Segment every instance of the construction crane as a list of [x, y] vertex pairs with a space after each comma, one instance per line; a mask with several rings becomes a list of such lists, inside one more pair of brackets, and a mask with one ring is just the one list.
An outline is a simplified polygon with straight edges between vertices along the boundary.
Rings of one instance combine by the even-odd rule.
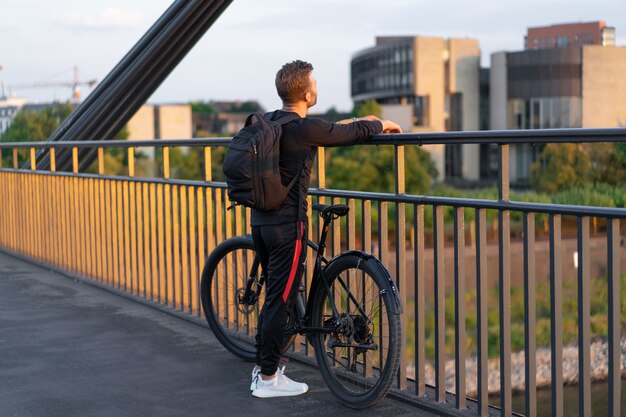
[[41, 82], [26, 84], [9, 85], [7, 86], [10, 92], [19, 89], [45, 88], [54, 87], [68, 87], [72, 88], [72, 102], [80, 102], [80, 86], [87, 86], [92, 89], [97, 84], [97, 80], [94, 79], [86, 81], [81, 81], [79, 77], [78, 67], [74, 66], [73, 69], [73, 81], [45, 82]]

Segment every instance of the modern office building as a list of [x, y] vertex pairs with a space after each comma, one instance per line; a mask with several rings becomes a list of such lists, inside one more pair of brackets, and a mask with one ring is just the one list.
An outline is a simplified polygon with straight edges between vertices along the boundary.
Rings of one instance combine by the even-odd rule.
[[[594, 45], [585, 45], [577, 47], [527, 50], [518, 52], [499, 52], [491, 55], [490, 92], [490, 129], [602, 128], [626, 126], [626, 78], [623, 74], [626, 67], [626, 47]], [[511, 181], [523, 186], [529, 180], [530, 166], [536, 159], [539, 147], [527, 145], [511, 146]]]
[[[473, 39], [449, 39], [421, 36], [396, 36], [392, 37], [377, 37], [375, 46], [357, 52], [351, 59], [351, 94], [355, 103], [373, 99], [381, 104], [383, 116], [399, 121], [405, 131], [426, 131], [437, 132], [479, 129], [480, 95], [479, 87], [480, 69], [480, 51], [478, 41]], [[480, 168], [476, 162], [481, 157], [478, 145], [446, 146], [434, 145], [425, 148], [430, 151], [439, 172], [439, 180], [453, 181], [457, 179], [479, 180]]]
[[604, 21], [596, 21], [593, 22], [558, 24], [549, 26], [535, 27], [528, 28], [525, 40], [525, 49], [530, 50], [560, 48], [580, 47], [586, 45], [615, 46], [615, 28], [607, 26]]

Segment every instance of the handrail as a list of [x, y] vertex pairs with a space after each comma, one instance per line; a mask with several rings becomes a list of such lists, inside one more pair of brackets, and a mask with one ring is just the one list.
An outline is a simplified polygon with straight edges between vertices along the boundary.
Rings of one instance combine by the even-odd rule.
[[[601, 129], [577, 128], [567, 129], [506, 130], [438, 132], [389, 134], [380, 134], [374, 135], [359, 145], [417, 145], [454, 144], [518, 144], [559, 143], [585, 143], [626, 142], [626, 128], [605, 128]], [[149, 146], [160, 147], [193, 146], [224, 146], [230, 143], [231, 137], [214, 138], [139, 140], [91, 140], [52, 142], [39, 141], [35, 142], [0, 142], [0, 148], [70, 148], [74, 147], [87, 148], [110, 147], [134, 147]]]

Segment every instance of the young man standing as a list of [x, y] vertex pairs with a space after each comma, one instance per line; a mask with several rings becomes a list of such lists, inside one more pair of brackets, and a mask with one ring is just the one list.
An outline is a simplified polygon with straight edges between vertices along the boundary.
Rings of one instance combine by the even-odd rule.
[[372, 134], [385, 133], [401, 133], [401, 127], [388, 120], [381, 120], [374, 116], [331, 123], [321, 119], [306, 119], [309, 108], [316, 104], [317, 98], [316, 80], [312, 73], [313, 65], [299, 60], [286, 64], [278, 71], [275, 82], [278, 94], [283, 102], [283, 108], [265, 116], [273, 120], [288, 118], [293, 119], [283, 125], [280, 147], [280, 169], [283, 184], [288, 184], [294, 177], [299, 176], [279, 209], [269, 212], [252, 210], [251, 223], [253, 240], [266, 275], [265, 302], [259, 318], [256, 340], [256, 365], [252, 372], [251, 395], [262, 398], [300, 395], [308, 391], [308, 385], [287, 378], [283, 369], [278, 369], [287, 321], [287, 312], [291, 310], [299, 287], [306, 255], [307, 207], [307, 196], [312, 166], [319, 146], [326, 147], [350, 145], [364, 141]]

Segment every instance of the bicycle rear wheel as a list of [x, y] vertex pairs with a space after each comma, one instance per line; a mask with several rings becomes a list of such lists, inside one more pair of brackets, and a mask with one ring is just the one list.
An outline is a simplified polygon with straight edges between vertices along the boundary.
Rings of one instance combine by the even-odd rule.
[[[245, 236], [231, 238], [219, 244], [209, 257], [203, 270], [201, 284], [201, 294], [203, 310], [208, 323], [213, 332], [222, 345], [233, 354], [247, 361], [254, 361], [256, 356], [255, 339], [259, 317], [264, 302], [265, 294], [262, 275], [262, 269], [251, 238]], [[286, 351], [295, 339], [295, 334], [286, 336], [282, 352]], [[288, 319], [296, 317], [292, 313]]]
[[388, 275], [380, 262], [372, 258], [367, 259], [355, 254], [345, 254], [329, 264], [325, 272], [339, 316], [339, 321], [335, 323], [331, 302], [324, 286], [320, 285], [315, 296], [312, 312], [312, 326], [333, 329], [330, 334], [316, 334], [312, 336], [316, 357], [323, 377], [331, 391], [346, 405], [353, 408], [363, 408], [371, 406], [383, 398], [392, 387], [399, 365], [402, 336], [401, 316], [396, 313], [394, 296], [389, 290]]

